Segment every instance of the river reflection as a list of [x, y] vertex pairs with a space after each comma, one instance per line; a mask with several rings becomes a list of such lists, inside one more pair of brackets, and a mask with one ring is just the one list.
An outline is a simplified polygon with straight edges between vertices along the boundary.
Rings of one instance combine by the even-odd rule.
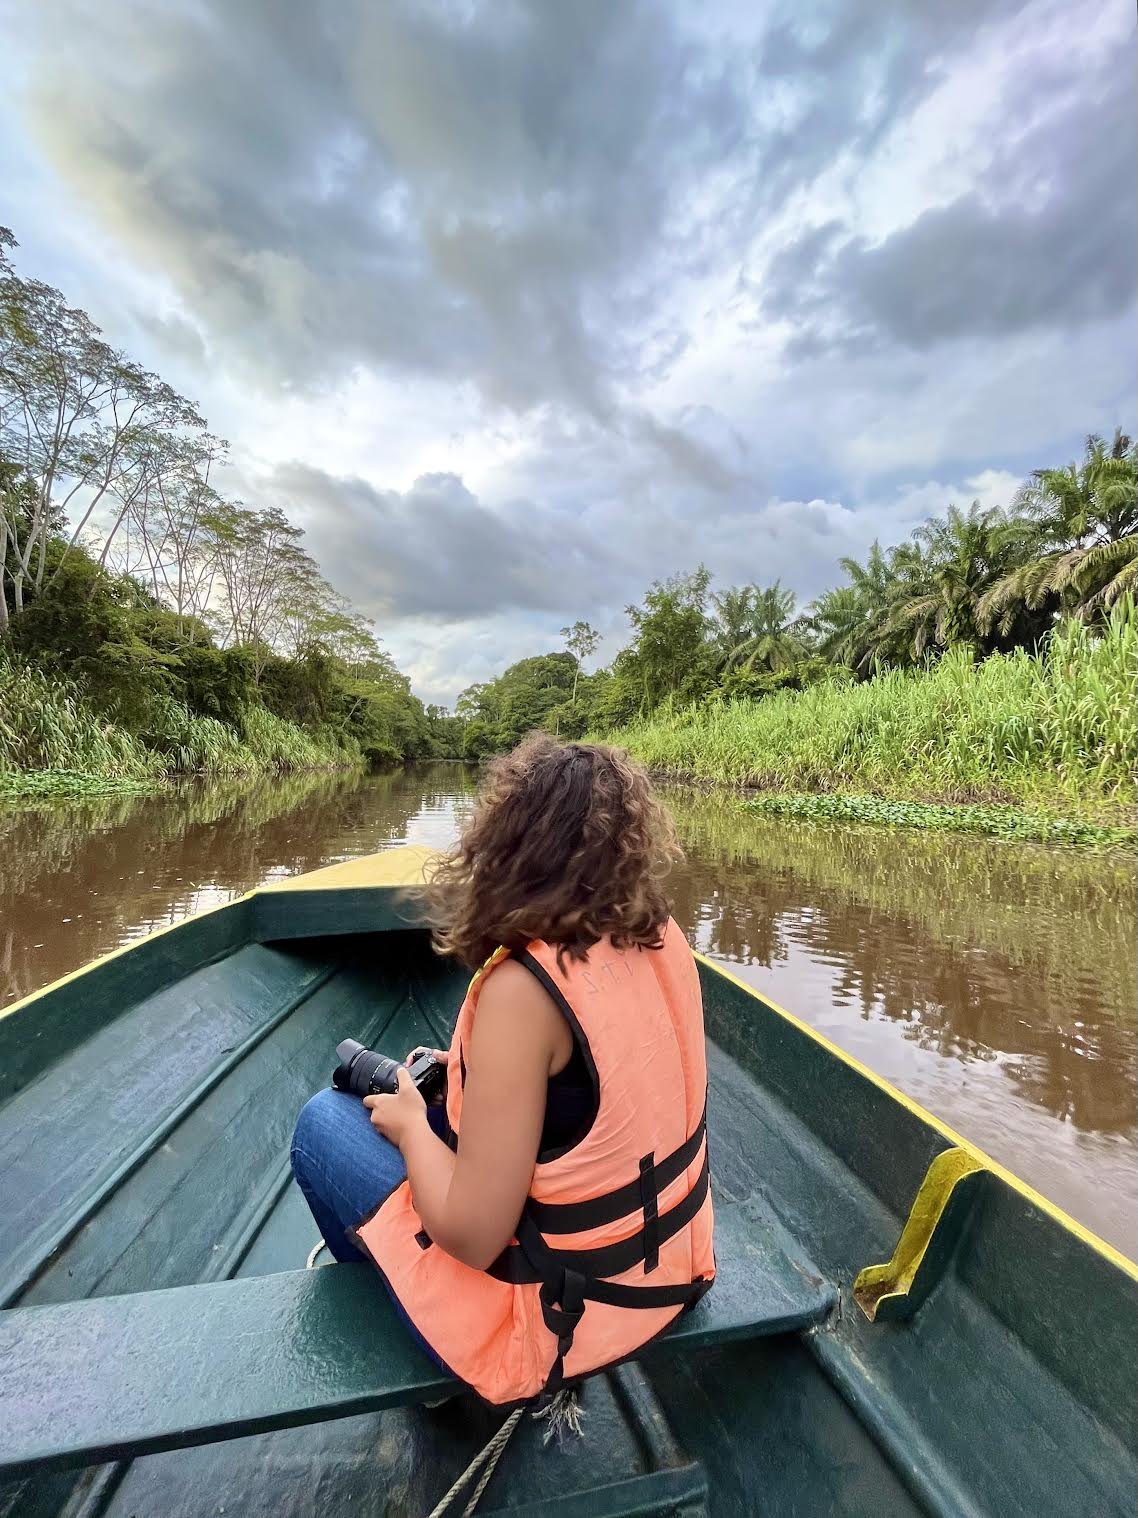
[[[672, 884], [676, 915], [695, 944], [901, 1087], [1120, 1247], [1135, 1253], [1136, 1177], [1134, 871], [1124, 860], [944, 836], [827, 827], [750, 817], [728, 798], [673, 791], [669, 797], [689, 857]], [[268, 880], [407, 841], [445, 846], [473, 795], [474, 775], [460, 765], [432, 765], [380, 776], [308, 775], [243, 784], [192, 784], [151, 796], [0, 810], [0, 1005], [139, 935]]]

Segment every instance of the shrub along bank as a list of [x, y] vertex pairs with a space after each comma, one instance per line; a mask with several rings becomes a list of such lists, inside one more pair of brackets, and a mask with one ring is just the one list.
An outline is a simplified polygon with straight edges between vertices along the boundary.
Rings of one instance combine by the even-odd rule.
[[162, 693], [151, 698], [140, 731], [133, 732], [98, 711], [81, 684], [0, 655], [0, 797], [68, 795], [137, 787], [177, 773], [244, 775], [300, 769], [332, 768], [360, 764], [363, 751], [350, 735], [313, 735], [257, 704], [242, 707], [235, 723], [193, 714], [186, 705]]
[[[1014, 827], [1006, 807], [1094, 819], [1132, 802], [1132, 778], [1138, 757], [1134, 703], [1138, 628], [1130, 602], [1123, 602], [1100, 633], [1072, 620], [1053, 631], [1041, 658], [1020, 650], [976, 662], [966, 649], [950, 649], [926, 671], [890, 670], [858, 685], [826, 685], [770, 696], [759, 702], [721, 701], [635, 721], [609, 734], [660, 776], [710, 781], [786, 794], [758, 799], [756, 805], [785, 814], [823, 816], [819, 793], [859, 798], [860, 819], [939, 827], [948, 825], [945, 803], [969, 805], [972, 811], [958, 814], [960, 827], [1001, 834]], [[937, 803], [902, 815], [881, 806], [881, 800]], [[829, 802], [833, 815], [852, 804]], [[1032, 827], [1021, 821], [1018, 836], [1030, 836]]]

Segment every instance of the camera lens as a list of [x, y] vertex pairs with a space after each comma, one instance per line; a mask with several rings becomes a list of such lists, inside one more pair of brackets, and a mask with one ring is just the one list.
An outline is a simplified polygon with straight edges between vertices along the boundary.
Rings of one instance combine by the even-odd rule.
[[392, 1094], [398, 1090], [397, 1074], [399, 1067], [398, 1062], [368, 1049], [357, 1041], [348, 1039], [337, 1045], [336, 1053], [340, 1063], [333, 1075], [333, 1084], [338, 1088], [362, 1098], [368, 1095], [381, 1093]]
[[352, 1064], [350, 1090], [362, 1097], [370, 1094], [381, 1093], [394, 1094], [398, 1089], [398, 1061], [365, 1049]]

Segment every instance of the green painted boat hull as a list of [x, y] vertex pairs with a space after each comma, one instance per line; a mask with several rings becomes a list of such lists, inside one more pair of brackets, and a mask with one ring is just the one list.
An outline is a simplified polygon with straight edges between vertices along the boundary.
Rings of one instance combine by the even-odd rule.
[[[643, 1357], [644, 1380], [617, 1371], [585, 1386], [586, 1438], [542, 1449], [540, 1424], [525, 1420], [483, 1504], [487, 1511], [572, 1513], [1128, 1515], [1134, 1513], [1138, 1290], [1134, 1268], [802, 1025], [711, 965], [701, 962], [709, 1043], [709, 1123], [714, 1185], [720, 1204], [746, 1207], [756, 1229], [782, 1229], [839, 1295], [838, 1310], [814, 1330]], [[0, 1019], [0, 1175], [3, 1179], [0, 1292], [8, 1310], [299, 1269], [316, 1236], [288, 1171], [288, 1143], [298, 1107], [327, 1080], [335, 1042], [348, 1035], [392, 1051], [446, 1039], [466, 978], [434, 955], [402, 892], [356, 871], [340, 878], [323, 871], [294, 889], [260, 892], [160, 933], [38, 994]], [[42, 1471], [0, 1488], [0, 1518], [20, 1515], [393, 1514], [425, 1514], [502, 1418], [465, 1396], [436, 1409], [393, 1409], [71, 1471]], [[216, 1344], [217, 1376], [225, 1376], [226, 1344]]]

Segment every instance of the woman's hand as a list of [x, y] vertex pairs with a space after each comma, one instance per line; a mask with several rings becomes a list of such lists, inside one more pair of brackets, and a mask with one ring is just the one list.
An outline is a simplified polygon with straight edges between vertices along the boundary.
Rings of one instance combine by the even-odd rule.
[[363, 1103], [370, 1111], [370, 1122], [383, 1136], [402, 1150], [407, 1136], [416, 1123], [423, 1122], [427, 1109], [422, 1096], [405, 1068], [400, 1068], [397, 1073], [398, 1090], [396, 1094], [379, 1094], [366, 1096]]
[[448, 1050], [442, 1050], [420, 1045], [411, 1050], [404, 1060], [404, 1065], [409, 1068], [422, 1056], [430, 1056], [441, 1066], [444, 1073], [444, 1079], [439, 1085], [431, 1099], [430, 1106], [438, 1108], [445, 1105], [446, 1097], [446, 1074], [448, 1066], [449, 1054]]
[[404, 1065], [410, 1067], [416, 1059], [424, 1055], [430, 1055], [439, 1063], [446, 1067], [449, 1056], [449, 1051], [442, 1049], [436, 1049], [425, 1046], [416, 1046], [405, 1058]]

